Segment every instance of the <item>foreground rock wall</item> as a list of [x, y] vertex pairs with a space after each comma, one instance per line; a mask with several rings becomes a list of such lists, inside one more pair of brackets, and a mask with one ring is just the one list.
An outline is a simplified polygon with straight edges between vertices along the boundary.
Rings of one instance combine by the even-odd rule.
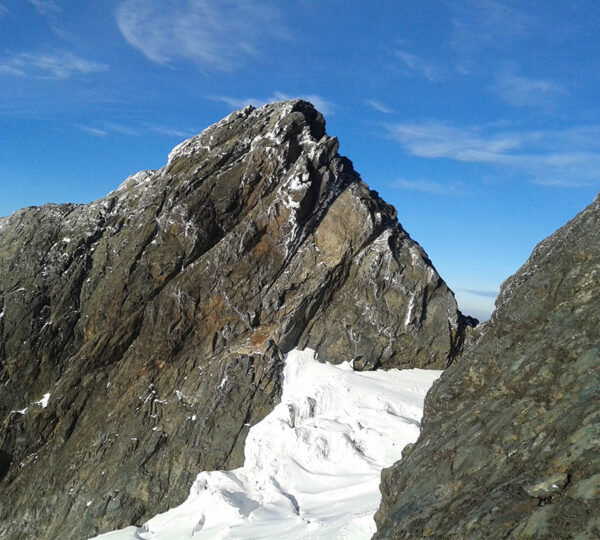
[[600, 197], [594, 203], [538, 246], [524, 266], [503, 284], [492, 319], [475, 331], [475, 337], [461, 360], [447, 369], [426, 398], [423, 430], [417, 444], [403, 453], [403, 460], [383, 473], [381, 488], [384, 497], [376, 518], [378, 529], [375, 539], [432, 537], [443, 538], [600, 538]]
[[136, 523], [183, 501], [197, 472], [241, 466], [244, 439], [250, 426], [264, 417], [279, 399], [282, 355], [295, 346], [315, 348], [322, 359], [337, 362], [353, 358], [358, 369], [399, 366], [442, 368], [452, 361], [461, 346], [466, 322], [457, 309], [454, 298], [422, 250], [398, 224], [395, 211], [362, 183], [349, 161], [339, 156], [337, 139], [326, 136], [324, 119], [310, 104], [298, 100], [238, 111], [173, 150], [164, 169], [136, 173], [105, 198], [86, 205], [51, 205], [21, 210], [0, 223], [0, 534], [12, 538], [78, 538]]

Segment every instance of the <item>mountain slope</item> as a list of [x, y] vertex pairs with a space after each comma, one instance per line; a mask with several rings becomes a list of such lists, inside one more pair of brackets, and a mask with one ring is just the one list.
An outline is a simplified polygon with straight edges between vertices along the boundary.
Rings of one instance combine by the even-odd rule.
[[[337, 154], [338, 140], [326, 136], [324, 119], [310, 104], [297, 100], [238, 111], [173, 150], [164, 169], [136, 173], [108, 196], [88, 205], [50, 205], [22, 210], [0, 221], [0, 533], [12, 537], [81, 537], [142, 521], [184, 500], [197, 470], [231, 469], [242, 464], [242, 450], [248, 427], [263, 418], [279, 400], [282, 354], [295, 347], [316, 349], [321, 359], [335, 363], [354, 358], [355, 368], [392, 367], [445, 367], [459, 352], [467, 322], [458, 311], [454, 298], [422, 250], [397, 223], [395, 211], [362, 183], [349, 161]], [[46, 408], [35, 403], [48, 393]]]
[[382, 474], [382, 504], [376, 516], [378, 531], [376, 540], [426, 536], [439, 538], [600, 538], [600, 263], [600, 196], [588, 208], [537, 246], [524, 266], [503, 284], [492, 319], [474, 331], [476, 336], [461, 359], [445, 371], [426, 398], [422, 432], [416, 444], [403, 453], [403, 459]]

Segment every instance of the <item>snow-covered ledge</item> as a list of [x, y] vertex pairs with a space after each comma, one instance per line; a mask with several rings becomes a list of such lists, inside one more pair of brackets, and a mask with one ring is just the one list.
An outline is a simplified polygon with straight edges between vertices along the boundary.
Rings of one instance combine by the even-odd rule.
[[418, 438], [425, 394], [442, 372], [416, 369], [367, 372], [355, 372], [347, 361], [337, 366], [318, 362], [314, 351], [293, 350], [286, 356], [282, 400], [268, 416], [250, 429], [245, 445], [244, 467], [231, 471], [200, 472], [191, 489], [190, 496], [183, 504], [151, 519], [142, 528], [130, 527], [96, 537], [103, 540], [232, 539], [353, 539], [370, 538], [375, 531], [374, 514], [380, 503], [380, 471], [400, 459], [403, 447]]

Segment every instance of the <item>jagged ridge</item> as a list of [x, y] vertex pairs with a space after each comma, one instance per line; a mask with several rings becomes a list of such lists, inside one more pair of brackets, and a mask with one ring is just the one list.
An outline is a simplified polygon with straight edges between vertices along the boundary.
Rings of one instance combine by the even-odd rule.
[[[247, 427], [264, 417], [278, 400], [282, 354], [296, 346], [314, 348], [323, 359], [336, 363], [354, 357], [356, 367], [445, 367], [458, 353], [467, 322], [459, 313], [452, 295], [422, 250], [398, 224], [395, 211], [362, 183], [349, 160], [339, 156], [337, 139], [326, 136], [324, 118], [307, 102], [296, 100], [240, 110], [174, 149], [165, 168], [133, 174], [113, 193], [88, 205], [50, 205], [22, 210], [0, 222], [0, 385], [1, 450], [0, 533], [13, 537], [80, 537], [138, 522], [184, 500], [197, 471], [240, 466]], [[47, 392], [51, 394], [47, 408], [31, 405]]]

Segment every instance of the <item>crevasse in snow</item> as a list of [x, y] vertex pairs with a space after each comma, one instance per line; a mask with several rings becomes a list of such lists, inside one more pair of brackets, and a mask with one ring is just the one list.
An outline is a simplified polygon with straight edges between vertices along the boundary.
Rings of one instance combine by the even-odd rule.
[[441, 372], [415, 369], [366, 372], [355, 372], [347, 361], [337, 366], [319, 362], [312, 350], [293, 350], [286, 356], [282, 400], [265, 419], [251, 428], [246, 441], [244, 467], [231, 471], [201, 472], [192, 486], [189, 497], [183, 504], [151, 519], [142, 528], [131, 527], [96, 537], [103, 540], [152, 540], [188, 538], [201, 539], [355, 539], [370, 538], [375, 531], [373, 516], [380, 502], [379, 482], [381, 469], [400, 459], [402, 447], [418, 438], [425, 394]]

